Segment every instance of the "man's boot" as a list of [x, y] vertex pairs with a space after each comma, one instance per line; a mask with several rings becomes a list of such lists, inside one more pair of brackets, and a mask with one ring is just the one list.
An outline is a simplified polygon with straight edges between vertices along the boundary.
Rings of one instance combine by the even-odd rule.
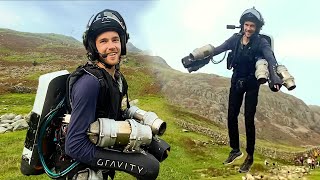
[[241, 166], [239, 170], [240, 173], [247, 173], [250, 169], [253, 163], [253, 156], [251, 155], [247, 155], [247, 156], [244, 162]]
[[233, 149], [230, 153], [228, 158], [225, 160], [223, 164], [226, 165], [232, 164], [235, 160], [240, 159], [243, 155], [243, 153], [238, 149]]

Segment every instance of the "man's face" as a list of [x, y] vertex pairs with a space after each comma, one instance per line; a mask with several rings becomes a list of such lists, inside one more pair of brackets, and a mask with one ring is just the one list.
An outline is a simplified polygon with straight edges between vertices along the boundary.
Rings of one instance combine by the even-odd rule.
[[249, 21], [245, 21], [244, 26], [244, 30], [245, 36], [249, 38], [255, 33], [256, 29], [256, 24], [253, 22]]
[[[107, 54], [107, 58], [104, 58], [104, 60], [107, 64], [111, 65], [115, 65], [119, 63], [121, 51], [121, 45], [120, 38], [117, 32], [113, 31], [109, 31], [102, 33], [96, 37], [96, 47], [99, 53], [103, 54]], [[100, 56], [102, 59], [101, 55]]]

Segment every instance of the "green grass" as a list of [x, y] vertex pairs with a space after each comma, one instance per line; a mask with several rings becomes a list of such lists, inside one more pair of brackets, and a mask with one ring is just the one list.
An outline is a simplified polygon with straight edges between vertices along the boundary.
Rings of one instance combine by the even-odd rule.
[[[34, 176], [24, 176], [20, 171], [21, 153], [22, 155], [23, 145], [25, 140], [26, 130], [21, 130], [23, 131], [18, 131], [10, 133], [0, 134], [0, 157], [1, 155], [0, 164], [0, 180], [16, 180], [21, 179], [36, 180], [51, 179], [45, 174]], [[118, 176], [120, 180], [124, 177], [128, 178], [132, 178], [131, 176], [120, 172]]]
[[57, 60], [62, 60], [65, 58], [61, 56], [56, 54], [46, 54], [38, 52], [34, 53], [20, 54], [12, 54], [9, 56], [2, 57], [2, 60], [12, 62], [31, 62], [31, 63], [35, 61], [39, 63], [47, 62]]
[[[19, 131], [15, 132], [2, 134], [0, 135], [1, 139], [0, 154], [1, 158], [0, 162], [1, 166], [0, 171], [0, 179], [4, 180], [15, 179], [22, 179], [24, 178], [20, 172], [20, 168], [21, 156], [26, 133], [26, 130], [22, 130], [24, 131]], [[47, 175], [44, 175], [40, 176], [34, 176], [26, 178], [24, 179], [31, 179], [36, 180], [45, 179]]]
[[[139, 105], [142, 109], [151, 110], [157, 113], [162, 119], [168, 123], [168, 128], [165, 134], [162, 138], [166, 140], [172, 147], [171, 152], [168, 159], [161, 163], [161, 167], [159, 179], [196, 179], [201, 177], [198, 171], [201, 168], [211, 168], [226, 169], [221, 163], [229, 151], [229, 147], [223, 147], [212, 145], [203, 146], [195, 144], [192, 142], [205, 141], [209, 141], [210, 138], [205, 136], [190, 132], [186, 133], [182, 132], [181, 128], [176, 125], [172, 116], [170, 106], [168, 106], [163, 98], [158, 96], [152, 96], [139, 99]], [[0, 164], [3, 165], [0, 172], [0, 179], [43, 179], [46, 175], [25, 177], [19, 172], [21, 156], [26, 130], [10, 133], [2, 134], [0, 139], [1, 145], [0, 150], [2, 158], [0, 160]], [[129, 178], [130, 176], [120, 172], [116, 179], [123, 179], [123, 177]], [[235, 175], [240, 177], [239, 174]]]
[[143, 96], [147, 96], [150, 94], [157, 94], [151, 90], [153, 89], [149, 89], [149, 86], [150, 88], [154, 81], [154, 80], [144, 72], [141, 72], [138, 68], [134, 70], [124, 67], [123, 69], [123, 73], [128, 83], [129, 88], [128, 89], [128, 94], [130, 99], [133, 99], [138, 98]]
[[[229, 151], [228, 147], [222, 147], [213, 145], [201, 146], [193, 143], [194, 141], [209, 141], [209, 138], [205, 136], [190, 132], [186, 133], [181, 131], [181, 129], [175, 124], [169, 108], [161, 97], [154, 96], [152, 97], [145, 97], [139, 100], [139, 105], [142, 109], [155, 111], [160, 117], [168, 123], [168, 128], [165, 134], [162, 138], [166, 140], [172, 147], [171, 152], [168, 159], [161, 163], [160, 174], [158, 179], [196, 179], [201, 177], [198, 171], [199, 169], [208, 168], [226, 169], [221, 163]], [[26, 131], [25, 130], [11, 133], [2, 134], [0, 140], [1, 144], [0, 151], [3, 158], [0, 159], [0, 164], [5, 165], [0, 172], [0, 179], [9, 179], [7, 178], [18, 179], [22, 178], [27, 179], [41, 179], [45, 177], [44, 175], [40, 176], [36, 176], [24, 177], [19, 171], [21, 154]], [[131, 176], [121, 173], [117, 177], [117, 179], [122, 179]], [[240, 173], [234, 176], [240, 176]], [[231, 171], [230, 174], [234, 174]]]
[[[43, 71], [39, 72], [35, 72], [29, 75], [25, 76], [25, 79], [30, 80], [37, 80], [37, 82], [40, 76], [45, 74], [48, 73], [49, 73], [49, 71], [45, 72], [47, 71]], [[52, 72], [51, 70], [50, 72]]]
[[320, 178], [320, 168], [319, 167], [313, 170], [311, 170], [310, 175], [307, 176], [308, 180], [319, 180]]
[[[207, 179], [211, 177], [215, 177], [219, 179], [226, 177], [226, 179], [240, 179], [243, 174], [239, 174], [236, 167], [227, 167], [222, 164], [231, 149], [227, 146], [222, 146], [210, 144], [205, 145], [201, 142], [210, 142], [210, 138], [206, 136], [191, 132], [183, 132], [181, 127], [178, 126], [175, 122], [175, 118], [182, 118], [174, 107], [170, 106], [163, 98], [156, 96], [151, 96], [147, 97], [143, 97], [139, 102], [139, 107], [143, 109], [156, 112], [160, 118], [167, 122], [167, 130], [163, 136], [163, 137], [172, 147], [170, 155], [168, 159], [162, 163], [161, 167], [162, 169], [159, 179]], [[264, 158], [256, 154], [255, 164], [263, 165]], [[234, 164], [239, 167], [244, 159], [244, 158]], [[189, 117], [189, 121], [196, 121], [196, 119]]]
[[0, 95], [0, 115], [3, 114], [8, 113], [23, 114], [27, 114], [32, 110], [35, 97], [35, 94], [6, 94], [4, 95]]
[[29, 38], [36, 39], [39, 41], [44, 43], [45, 44], [49, 44], [53, 46], [49, 46], [47, 47], [57, 46], [61, 45], [61, 47], [67, 47], [66, 45], [73, 47], [81, 48], [83, 47], [81, 43], [81, 42], [70, 36], [60, 35], [62, 34], [46, 33], [34, 33], [15, 31], [13, 30], [0, 28], [0, 32], [2, 33], [13, 34], [17, 36], [25, 37]]
[[279, 150], [289, 152], [301, 152], [307, 150], [306, 148], [296, 146], [296, 147], [291, 146], [282, 144], [276, 144], [269, 141], [263, 140], [257, 140], [257, 146], [263, 147], [267, 147], [271, 149]]
[[4, 54], [8, 54], [12, 52], [10, 49], [4, 47], [0, 47], [0, 51], [1, 55]]
[[55, 71], [45, 70], [40, 72], [35, 72], [29, 75], [25, 76], [25, 79], [30, 80], [36, 80], [38, 83], [38, 80], [40, 76], [45, 74], [54, 72]]
[[[181, 127], [175, 122], [176, 118], [183, 118], [183, 112], [179, 112], [177, 109], [167, 103], [163, 97], [158, 95], [154, 95], [152, 96], [144, 96], [139, 98], [138, 107], [147, 111], [154, 111], [163, 120], [167, 123], [167, 129], [165, 133], [161, 138], [168, 142], [171, 146], [171, 151], [168, 158], [163, 162], [161, 163], [160, 172], [158, 179], [162, 180], [181, 179], [227, 179], [233, 180], [240, 179], [244, 174], [237, 173], [237, 170], [244, 158], [237, 161], [231, 166], [224, 166], [222, 163], [227, 156], [230, 150], [228, 146], [224, 146], [214, 145], [210, 143], [210, 137], [192, 132], [183, 132]], [[32, 180], [45, 179], [49, 179], [45, 174], [37, 176], [23, 176], [20, 172], [20, 167], [21, 155], [25, 138], [26, 130], [14, 132], [0, 135], [0, 153], [1, 157], [0, 162], [1, 166], [0, 171], [0, 179], [28, 179]], [[265, 158], [259, 154], [255, 154], [255, 161], [251, 173], [265, 171], [263, 164]], [[24, 96], [17, 94], [10, 96], [0, 96], [1, 100], [16, 99], [22, 99], [32, 104], [32, 96]], [[127, 179], [134, 179], [133, 177], [121, 172], [116, 175], [116, 180]], [[320, 173], [320, 171], [316, 170], [311, 173], [308, 179], [316, 179]], [[191, 115], [188, 121], [197, 121]], [[16, 100], [11, 100], [10, 103], [13, 104], [20, 102]], [[209, 142], [208, 144], [204, 144], [203, 142]]]
[[[222, 146], [211, 143], [212, 139], [204, 134], [200, 134], [193, 132], [183, 132], [181, 127], [178, 125], [177, 120], [184, 120], [190, 123], [202, 126], [221, 133], [226, 134], [226, 131], [217, 126], [209, 120], [194, 114], [186, 112], [184, 109], [170, 105], [161, 94], [154, 89], [150, 88], [155, 81], [143, 68], [144, 65], [138, 62], [133, 57], [129, 57], [130, 60], [123, 67], [124, 73], [129, 85], [129, 95], [130, 99], [139, 99], [138, 107], [147, 111], [153, 111], [163, 120], [167, 123], [167, 129], [165, 133], [161, 138], [171, 145], [171, 151], [167, 159], [161, 163], [160, 172], [158, 179], [163, 180], [208, 179], [214, 179], [239, 180], [244, 174], [238, 173], [238, 168], [243, 161], [245, 156], [241, 159], [237, 161], [231, 166], [224, 166], [222, 163], [228, 155], [230, 150], [229, 146]], [[24, 145], [26, 130], [15, 132], [0, 134], [0, 180], [5, 180], [10, 179], [14, 180], [19, 179], [35, 180], [50, 179], [45, 174], [34, 176], [24, 176], [20, 171], [20, 166], [22, 150]], [[31, 111], [34, 102], [35, 94], [8, 94], [0, 96], [0, 115], [6, 113], [26, 114]], [[266, 158], [256, 152], [254, 165], [251, 170], [252, 173], [264, 172], [266, 169], [263, 164]], [[279, 149], [287, 151], [301, 150], [303, 149], [293, 147], [275, 144], [271, 142], [257, 140], [257, 145], [265, 146]], [[130, 179], [136, 179], [131, 176], [122, 172], [117, 172], [115, 180]], [[320, 170], [312, 170], [307, 179], [316, 180], [320, 175]], [[34, 74], [26, 78], [34, 80], [44, 73], [34, 72]], [[242, 135], [241, 140], [245, 140]], [[245, 148], [241, 150], [245, 153]]]
[[[47, 73], [51, 73], [55, 71], [66, 70], [70, 73], [72, 73], [81, 63], [77, 64], [72, 65], [57, 69], [57, 67], [55, 70], [51, 70], [47, 69], [49, 70], [36, 71], [31, 74], [24, 77], [24, 79], [29, 80], [34, 80], [38, 81], [38, 80], [40, 76], [45, 74]], [[63, 66], [62, 64], [61, 66]]]
[[[218, 125], [211, 121], [205, 118], [192, 113], [187, 112], [184, 108], [180, 108], [172, 106], [172, 110], [174, 110], [173, 114], [174, 114], [181, 119], [186, 122], [192, 123], [192, 124], [207, 128], [209, 128], [209, 129], [225, 136], [227, 136], [227, 133], [226, 129], [221, 129], [221, 125]], [[276, 144], [269, 141], [258, 139], [256, 141], [256, 147], [266, 147], [264, 148], [279, 150], [287, 152], [296, 152], [305, 151], [306, 149], [307, 148], [299, 147], [294, 147], [281, 144]], [[244, 135], [240, 135], [240, 140], [245, 143], [246, 137], [245, 135]]]

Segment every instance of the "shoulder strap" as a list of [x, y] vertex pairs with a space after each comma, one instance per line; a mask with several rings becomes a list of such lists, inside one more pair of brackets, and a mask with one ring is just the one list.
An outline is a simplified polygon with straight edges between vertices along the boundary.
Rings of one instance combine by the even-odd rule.
[[93, 76], [97, 78], [100, 84], [100, 91], [104, 93], [99, 93], [99, 99], [105, 99], [107, 95], [108, 87], [106, 80], [104, 78], [103, 74], [99, 68], [93, 65], [87, 64], [86, 65], [80, 66], [73, 72], [70, 74], [67, 80], [66, 93], [67, 105], [67, 109], [69, 113], [72, 111], [71, 93], [72, 89], [73, 86], [78, 79], [85, 73]]
[[112, 93], [113, 95], [112, 88], [108, 88], [112, 86], [111, 81], [112, 83], [112, 79], [110, 79], [110, 77], [106, 75], [104, 70], [99, 68], [96, 66], [89, 66], [85, 68], [85, 70], [86, 72], [98, 78], [100, 85], [100, 91], [97, 104], [96, 116], [99, 117], [106, 117], [111, 114], [113, 113], [111, 107], [112, 107], [111, 103]]
[[[67, 88], [66, 92], [67, 106], [68, 111], [71, 112], [72, 110], [71, 94], [72, 88], [75, 82], [85, 73], [91, 75], [95, 77], [99, 80], [100, 86], [99, 100], [98, 98], [96, 115], [98, 117], [102, 117], [113, 116], [118, 113], [116, 109], [112, 109], [112, 95], [114, 94], [113, 89], [108, 87], [112, 87], [112, 84], [113, 80], [111, 76], [105, 73], [108, 73], [102, 69], [101, 69], [96, 66], [88, 64], [87, 64], [83, 66], [79, 66], [74, 72], [69, 75], [67, 82]], [[122, 87], [121, 91], [122, 93], [121, 97], [126, 96], [127, 98], [127, 108], [129, 108], [130, 107], [128, 95], [128, 85], [126, 80], [122, 74], [118, 70], [122, 83]], [[121, 107], [121, 103], [120, 101], [120, 105]]]
[[83, 67], [84, 66], [78, 66], [76, 70], [69, 75], [66, 82], [66, 105], [68, 113], [71, 113], [72, 109], [71, 94], [72, 88], [76, 81], [84, 74]]
[[128, 85], [126, 80], [122, 73], [119, 71], [120, 78], [122, 79], [122, 83], [123, 85], [122, 90], [124, 96], [125, 94], [127, 101], [126, 103], [127, 105], [128, 110], [130, 107], [128, 93]]
[[228, 69], [232, 69], [230, 68], [235, 67], [236, 61], [238, 59], [237, 55], [238, 57], [238, 50], [240, 42], [242, 35], [241, 33], [235, 33], [234, 36], [236, 36], [237, 39], [236, 40], [234, 45], [234, 49], [231, 50], [233, 51], [229, 53], [232, 53], [232, 55], [227, 66]]

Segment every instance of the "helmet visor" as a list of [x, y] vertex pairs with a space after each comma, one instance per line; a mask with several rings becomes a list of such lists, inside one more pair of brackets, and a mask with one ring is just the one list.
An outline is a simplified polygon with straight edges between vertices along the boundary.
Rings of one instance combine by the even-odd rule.
[[254, 15], [260, 22], [262, 19], [261, 15], [256, 9], [253, 8], [245, 10], [241, 16], [241, 17], [247, 14], [252, 13], [250, 14]]
[[121, 29], [125, 30], [125, 26], [124, 26], [123, 22], [121, 22], [119, 18], [111, 12], [107, 11], [104, 11], [104, 12], [97, 14], [92, 23], [92, 24], [99, 23], [103, 24], [106, 23], [110, 23], [112, 19], [113, 20], [115, 21], [123, 28]]

